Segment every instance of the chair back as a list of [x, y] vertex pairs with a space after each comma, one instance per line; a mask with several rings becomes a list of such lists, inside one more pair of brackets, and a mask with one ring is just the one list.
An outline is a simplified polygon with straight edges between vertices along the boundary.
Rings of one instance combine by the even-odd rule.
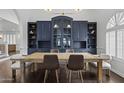
[[44, 55], [44, 65], [46, 69], [55, 69], [59, 68], [59, 63], [58, 56], [56, 55]]
[[84, 56], [82, 55], [70, 55], [68, 62], [68, 68], [72, 70], [80, 70], [84, 68]]
[[74, 49], [66, 49], [66, 53], [74, 53]]
[[59, 50], [57, 49], [51, 49], [50, 52], [53, 53], [59, 53]]

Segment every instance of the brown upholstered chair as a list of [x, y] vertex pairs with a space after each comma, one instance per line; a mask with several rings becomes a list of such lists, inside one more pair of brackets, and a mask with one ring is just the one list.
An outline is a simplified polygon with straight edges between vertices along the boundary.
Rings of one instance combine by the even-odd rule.
[[57, 49], [51, 49], [50, 52], [55, 53], [59, 53], [59, 50]]
[[[66, 49], [66, 53], [74, 53], [74, 49]], [[68, 79], [68, 72], [69, 74], [67, 67], [66, 69], [66, 64], [65, 67], [67, 77]]]
[[59, 63], [58, 56], [56, 55], [45, 55], [44, 58], [44, 64], [43, 62], [44, 66], [45, 72], [44, 81], [45, 84], [47, 76], [49, 70], [55, 70], [56, 75], [57, 83], [59, 82], [58, 71], [59, 67]]
[[71, 75], [72, 71], [76, 71], [79, 72], [81, 79], [82, 83], [83, 81], [83, 77], [82, 72], [84, 68], [84, 56], [82, 55], [70, 55], [68, 62], [67, 67], [69, 71], [68, 76], [69, 74], [69, 82], [71, 82]]

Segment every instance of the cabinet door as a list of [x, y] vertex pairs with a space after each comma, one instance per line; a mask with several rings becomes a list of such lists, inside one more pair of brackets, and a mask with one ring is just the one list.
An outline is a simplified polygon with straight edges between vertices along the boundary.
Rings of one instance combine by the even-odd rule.
[[72, 32], [73, 40], [74, 41], [86, 41], [87, 33], [87, 21], [74, 21], [72, 26], [72, 30], [73, 34]]
[[78, 41], [79, 39], [79, 22], [77, 21], [73, 21], [72, 28], [72, 35], [73, 41]]
[[51, 21], [38, 21], [37, 24], [37, 37], [38, 41], [50, 41], [51, 39]]
[[46, 37], [45, 38], [46, 41], [51, 41], [51, 36], [52, 26], [51, 21], [46, 21], [44, 26], [45, 30], [44, 28], [45, 34]]
[[87, 35], [87, 30], [88, 30], [87, 26], [87, 22], [85, 21], [80, 21], [79, 24], [78, 28], [79, 26], [79, 41], [86, 41]]

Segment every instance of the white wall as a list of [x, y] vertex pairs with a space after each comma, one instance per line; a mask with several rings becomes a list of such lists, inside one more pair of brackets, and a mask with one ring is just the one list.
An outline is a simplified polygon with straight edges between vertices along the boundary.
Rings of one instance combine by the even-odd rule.
[[[84, 10], [81, 12], [79, 12], [77, 13], [72, 10], [53, 10], [53, 12], [47, 12], [39, 9], [36, 9], [32, 10], [16, 10], [20, 20], [21, 29], [22, 33], [21, 36], [22, 40], [21, 42], [21, 46], [23, 49], [22, 53], [25, 54], [27, 54], [27, 47], [28, 49], [27, 44], [27, 22], [29, 22], [34, 21], [34, 22], [38, 20], [51, 20], [52, 17], [60, 15], [61, 14], [56, 14], [60, 12], [63, 13], [61, 12], [69, 13], [64, 15], [67, 16], [69, 16], [73, 18], [75, 20], [87, 20], [93, 22], [91, 21], [96, 22], [97, 22], [97, 48], [104, 49], [103, 50], [104, 53], [106, 49], [106, 26], [108, 21], [112, 16], [113, 15], [117, 12], [124, 11], [124, 10], [118, 10], [110, 9], [112, 10], [106, 9], [108, 10], [104, 9], [100, 10], [99, 9], [93, 10], [92, 9], [88, 10]], [[124, 62], [120, 61], [122, 62], [116, 61], [118, 60], [113, 60], [112, 65], [112, 70], [122, 76], [124, 76], [124, 72], [123, 68], [124, 66]], [[99, 53], [99, 49], [98, 50]]]

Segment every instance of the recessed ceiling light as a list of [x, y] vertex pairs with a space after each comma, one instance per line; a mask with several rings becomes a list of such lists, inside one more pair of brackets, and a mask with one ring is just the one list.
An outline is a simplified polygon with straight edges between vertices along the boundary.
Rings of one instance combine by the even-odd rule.
[[44, 10], [49, 12], [53, 10], [51, 9], [44, 9]]
[[73, 9], [77, 12], [82, 11], [82, 9]]

